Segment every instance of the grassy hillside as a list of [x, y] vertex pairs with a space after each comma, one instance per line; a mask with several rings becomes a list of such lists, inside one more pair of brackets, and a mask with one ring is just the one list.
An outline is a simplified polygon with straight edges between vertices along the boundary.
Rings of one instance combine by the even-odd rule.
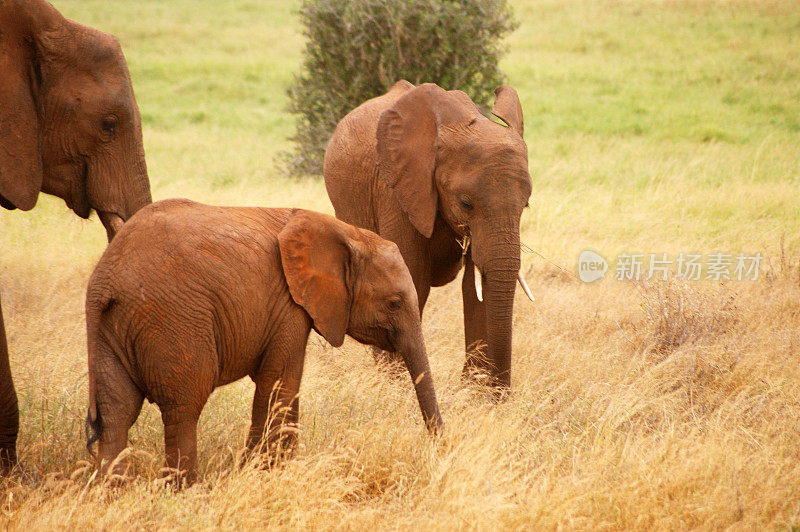
[[[422, 528], [556, 527], [581, 528], [743, 528], [800, 525], [800, 271], [800, 1], [512, 1], [521, 26], [510, 38], [502, 66], [522, 100], [535, 194], [523, 219], [523, 265], [538, 303], [518, 297], [515, 321], [514, 394], [507, 403], [494, 407], [459, 380], [463, 342], [459, 283], [434, 290], [423, 320], [435, 379], [448, 429], [438, 442], [425, 437], [409, 384], [376, 370], [368, 349], [350, 341], [338, 350], [312, 336], [302, 390], [302, 443], [295, 458], [273, 472], [235, 467], [246, 433], [253, 385], [243, 381], [216, 391], [201, 418], [199, 447], [202, 482], [179, 495], [163, 490], [156, 479], [164, 455], [159, 411], [148, 404], [130, 435], [138, 476], [121, 490], [90, 483], [82, 432], [87, 401], [83, 294], [90, 271], [104, 248], [105, 234], [98, 220], [80, 221], [58, 200], [43, 196], [32, 213], [0, 212], [0, 288], [22, 413], [20, 445], [23, 460], [41, 475], [35, 486], [8, 484], [0, 500], [3, 527], [232, 528], [264, 526]], [[293, 14], [297, 1], [162, 1], [54, 0], [66, 16], [116, 34], [124, 45], [144, 123], [144, 136], [154, 198], [185, 197], [217, 204], [304, 207], [333, 212], [320, 179], [287, 180], [275, 162], [293, 128], [284, 91], [299, 65], [303, 41]], [[619, 253], [761, 253], [768, 258], [758, 282], [629, 284], [609, 279], [588, 286], [575, 280], [576, 256], [588, 247], [612, 259]]]

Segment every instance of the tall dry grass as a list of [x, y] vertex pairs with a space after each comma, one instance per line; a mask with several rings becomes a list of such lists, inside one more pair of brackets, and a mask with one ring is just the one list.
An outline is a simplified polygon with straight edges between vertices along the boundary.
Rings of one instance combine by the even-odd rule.
[[[78, 286], [86, 271], [59, 275], [31, 272], [45, 287], [36, 293], [11, 284], [10, 314], [30, 319], [11, 339], [16, 349], [53, 344], [51, 353], [33, 353], [19, 388], [37, 396], [24, 419], [21, 443], [25, 460], [43, 476], [35, 486], [7, 484], [2, 503], [2, 524], [14, 528], [255, 528], [260, 526], [330, 528], [526, 528], [530, 526], [580, 528], [699, 528], [791, 526], [800, 520], [800, 297], [796, 269], [787, 268], [755, 282], [630, 284], [607, 280], [588, 286], [556, 267], [540, 263], [528, 277], [537, 295], [537, 305], [517, 297], [514, 392], [506, 403], [494, 405], [485, 400], [486, 390], [460, 381], [462, 359], [456, 285], [435, 292], [425, 316], [425, 332], [447, 429], [436, 441], [423, 431], [409, 382], [376, 369], [368, 349], [351, 341], [337, 350], [312, 336], [301, 400], [302, 430], [298, 452], [280, 467], [266, 471], [240, 461], [253, 386], [243, 381], [216, 391], [202, 417], [200, 432], [201, 483], [176, 495], [158, 479], [163, 456], [159, 413], [148, 405], [130, 436], [136, 475], [123, 487], [113, 487], [93, 478], [80, 437], [85, 401], [85, 369]], [[39, 316], [59, 316], [51, 321], [32, 323]]]

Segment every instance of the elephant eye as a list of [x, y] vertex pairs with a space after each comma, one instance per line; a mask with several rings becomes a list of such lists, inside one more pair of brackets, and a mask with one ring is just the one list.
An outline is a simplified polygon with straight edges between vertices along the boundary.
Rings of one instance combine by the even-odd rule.
[[395, 310], [400, 310], [401, 306], [402, 306], [400, 298], [394, 298], [390, 300], [388, 304], [390, 309]]
[[473, 209], [473, 205], [470, 199], [465, 197], [463, 197], [459, 199], [461, 205], [465, 210], [469, 211]]
[[104, 133], [110, 137], [111, 137], [115, 134], [117, 123], [117, 118], [114, 116], [106, 116], [101, 121], [101, 126]]

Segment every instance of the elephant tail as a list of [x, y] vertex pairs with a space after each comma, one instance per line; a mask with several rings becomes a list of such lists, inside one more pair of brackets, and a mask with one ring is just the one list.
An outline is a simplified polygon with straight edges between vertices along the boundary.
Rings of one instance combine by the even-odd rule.
[[95, 365], [99, 339], [99, 332], [101, 315], [108, 307], [111, 302], [111, 294], [99, 293], [92, 291], [93, 284], [90, 280], [90, 287], [86, 301], [86, 314], [88, 354], [89, 402], [85, 428], [87, 441], [87, 448], [92, 454], [92, 445], [100, 439], [103, 427], [101, 415], [97, 405]]
[[92, 420], [91, 413], [91, 405], [90, 410], [87, 414], [85, 429], [87, 442], [87, 449], [92, 454], [92, 445], [100, 439], [102, 432], [102, 419], [98, 411], [96, 413], [96, 417]]

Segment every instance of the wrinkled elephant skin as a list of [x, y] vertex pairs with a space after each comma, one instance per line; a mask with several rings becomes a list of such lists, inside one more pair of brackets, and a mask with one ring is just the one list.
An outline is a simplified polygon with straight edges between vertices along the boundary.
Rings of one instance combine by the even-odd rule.
[[90, 379], [88, 429], [99, 442], [99, 455], [106, 466], [126, 446], [128, 430], [136, 419], [145, 397], [159, 406], [164, 424], [167, 466], [183, 471], [190, 482], [195, 476], [197, 420], [213, 389], [249, 375], [256, 385], [247, 447], [252, 450], [262, 447], [273, 455], [293, 444], [299, 409], [298, 395], [308, 337], [312, 327], [334, 346], [341, 346], [346, 334], [361, 342], [401, 353], [412, 379], [424, 421], [433, 432], [442, 425], [421, 330], [416, 290], [397, 246], [366, 230], [358, 229], [327, 215], [304, 210], [214, 207], [183, 200], [167, 200], [145, 208], [124, 225], [99, 262], [89, 282], [86, 305]]
[[[66, 19], [50, 4], [42, 0], [5, 0], [0, 3], [0, 207], [25, 211], [34, 208], [40, 191], [59, 197], [80, 217], [87, 218], [93, 209], [99, 213], [110, 241], [123, 223], [139, 209], [151, 202], [149, 183], [145, 162], [140, 119], [126, 62], [118, 41], [112, 36]], [[0, 318], [0, 462], [4, 474], [15, 466], [18, 419], [17, 399], [11, 374], [3, 324]]]
[[[508, 86], [498, 87], [492, 113], [506, 123], [506, 127], [483, 116], [467, 95], [459, 91], [446, 91], [434, 84], [415, 85], [401, 80], [386, 94], [365, 102], [341, 120], [327, 148], [324, 164], [326, 187], [339, 219], [370, 230], [397, 244], [415, 282], [421, 313], [431, 288], [454, 280], [464, 261], [466, 265], [462, 289], [467, 359], [464, 369], [465, 376], [486, 375], [499, 392], [510, 386], [513, 303], [517, 281], [531, 299], [532, 295], [520, 274], [520, 219], [532, 191], [523, 132], [522, 109], [516, 92]], [[462, 260], [463, 246], [469, 245]]]

